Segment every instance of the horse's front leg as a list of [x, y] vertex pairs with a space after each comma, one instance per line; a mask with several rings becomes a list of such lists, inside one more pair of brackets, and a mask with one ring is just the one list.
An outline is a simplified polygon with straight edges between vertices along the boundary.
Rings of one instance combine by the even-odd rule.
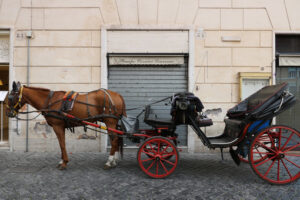
[[62, 159], [59, 163], [57, 167], [61, 170], [62, 170], [66, 169], [67, 165], [68, 161], [69, 163], [68, 156], [66, 151], [65, 138], [65, 129], [63, 125], [59, 126], [58, 124], [57, 126], [53, 126], [53, 129], [56, 134], [56, 135], [58, 139], [61, 150], [61, 159]]

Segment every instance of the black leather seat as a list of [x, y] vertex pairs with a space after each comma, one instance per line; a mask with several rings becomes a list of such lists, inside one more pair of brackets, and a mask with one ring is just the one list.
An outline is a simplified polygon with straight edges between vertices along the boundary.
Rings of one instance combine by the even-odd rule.
[[169, 127], [173, 125], [175, 123], [170, 119], [155, 119], [147, 118], [149, 119], [145, 119], [144, 122], [147, 124], [156, 128], [163, 127]]
[[156, 128], [163, 127], [169, 127], [174, 125], [174, 122], [170, 119], [163, 119], [150, 117], [150, 110], [151, 110], [150, 106], [146, 106], [145, 111], [145, 113], [144, 122], [149, 125]]

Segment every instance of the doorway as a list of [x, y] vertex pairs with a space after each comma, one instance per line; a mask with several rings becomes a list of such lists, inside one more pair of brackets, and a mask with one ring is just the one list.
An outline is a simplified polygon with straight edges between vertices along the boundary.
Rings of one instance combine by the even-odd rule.
[[[298, 100], [300, 97], [300, 34], [280, 34], [276, 36], [276, 53], [277, 57], [276, 68], [276, 83], [288, 82], [288, 89]], [[300, 123], [299, 125], [300, 117], [300, 105], [298, 101], [293, 107], [286, 111], [280, 114], [276, 119], [277, 124], [282, 124], [287, 125], [296, 129], [300, 131]]]
[[[127, 115], [134, 117], [139, 115], [145, 105], [149, 104], [175, 94], [175, 93], [188, 91], [188, 60], [186, 55], [165, 55], [161, 54], [157, 55], [153, 54], [135, 55], [125, 56], [121, 55], [109, 54], [108, 79], [108, 89], [118, 92], [122, 95], [126, 103]], [[158, 118], [171, 119], [170, 111], [171, 107], [166, 100], [151, 106], [152, 114], [157, 116]], [[180, 146], [187, 146], [187, 125], [182, 125], [177, 127], [176, 132], [178, 135], [178, 141]], [[139, 129], [149, 129], [151, 127], [143, 122], [144, 115], [139, 116]], [[126, 139], [124, 141], [124, 145], [129, 146], [133, 146], [137, 145]], [[131, 109], [133, 108], [139, 108], [137, 109]]]
[[[9, 30], [0, 30], [0, 91], [6, 91], [6, 92], [2, 92], [2, 94], [7, 92], [9, 90], [9, 57], [9, 38], [10, 34]], [[0, 147], [8, 147], [9, 133], [9, 120], [5, 113], [5, 108], [7, 104], [7, 95], [3, 95], [3, 100], [5, 101], [1, 101], [0, 114], [0, 123], [1, 121], [0, 128]]]
[[[0, 91], [8, 91], [9, 75], [9, 67], [5, 65], [0, 65]], [[5, 114], [5, 106], [7, 102], [7, 97], [6, 97], [4, 102], [3, 103], [3, 111], [2, 109], [3, 115], [0, 114], [0, 121], [2, 120], [1, 117], [2, 115], [3, 117], [3, 135], [0, 135], [0, 141], [6, 143], [8, 142], [9, 136], [8, 131], [9, 133], [8, 122], [8, 118]], [[1, 113], [1, 109], [0, 111]], [[1, 142], [0, 144], [1, 146]]]

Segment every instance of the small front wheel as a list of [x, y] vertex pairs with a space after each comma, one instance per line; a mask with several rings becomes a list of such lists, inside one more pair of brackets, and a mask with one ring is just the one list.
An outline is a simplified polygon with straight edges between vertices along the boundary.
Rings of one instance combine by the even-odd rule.
[[179, 156], [177, 149], [173, 142], [166, 138], [159, 136], [155, 136], [157, 137], [152, 137], [146, 140], [140, 147], [137, 154], [137, 159], [140, 167], [143, 172], [149, 176], [153, 178], [164, 178], [168, 176], [173, 173], [176, 168], [178, 164]]
[[259, 133], [254, 137], [249, 150], [249, 162], [252, 168], [257, 175], [264, 180], [270, 183], [275, 184], [285, 184], [290, 183], [297, 180], [300, 176], [300, 153], [299, 149], [300, 145], [300, 133], [294, 129], [286, 126], [277, 125], [268, 127]]

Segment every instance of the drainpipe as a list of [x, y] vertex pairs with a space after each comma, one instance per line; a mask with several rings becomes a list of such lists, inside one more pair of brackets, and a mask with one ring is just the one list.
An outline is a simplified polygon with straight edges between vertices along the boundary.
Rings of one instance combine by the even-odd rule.
[[[27, 42], [27, 84], [25, 85], [29, 86], [30, 70], [30, 40], [32, 37], [32, 31], [28, 31], [26, 34]], [[26, 116], [26, 150], [24, 151], [28, 152], [29, 146], [29, 123], [28, 118], [29, 120], [29, 115], [27, 112]], [[27, 104], [27, 111], [28, 113], [29, 111], [29, 107]]]

